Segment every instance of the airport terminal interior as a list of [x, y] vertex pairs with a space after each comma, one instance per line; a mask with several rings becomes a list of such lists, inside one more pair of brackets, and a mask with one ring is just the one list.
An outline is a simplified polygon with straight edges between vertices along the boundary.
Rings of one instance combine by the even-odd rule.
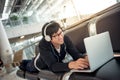
[[[20, 61], [24, 59], [32, 59], [37, 53], [36, 46], [39, 42], [42, 37], [41, 34], [41, 30], [43, 25], [47, 22], [54, 20], [60, 23], [60, 24], [64, 31], [70, 31], [68, 30], [72, 28], [77, 26], [76, 25], [86, 22], [91, 19], [94, 19], [94, 17], [103, 13], [107, 12], [107, 10], [110, 10], [109, 7], [114, 6], [117, 4], [119, 4], [120, 0], [0, 0], [0, 57], [1, 59], [5, 65], [4, 67], [0, 67], [0, 80], [28, 80], [18, 77], [16, 74], [17, 69], [18, 71], [18, 67], [13, 67], [9, 64], [12, 63], [14, 63], [18, 61]], [[92, 33], [90, 33], [90, 36], [96, 34], [96, 29], [94, 24], [89, 24], [92, 25], [91, 29]]]

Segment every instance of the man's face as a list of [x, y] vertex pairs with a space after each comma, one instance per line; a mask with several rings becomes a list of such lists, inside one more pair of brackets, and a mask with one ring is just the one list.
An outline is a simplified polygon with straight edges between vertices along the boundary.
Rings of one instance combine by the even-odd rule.
[[64, 38], [63, 40], [64, 35], [62, 30], [59, 28], [59, 29], [56, 34], [55, 32], [52, 36], [52, 38], [51, 42], [56, 45], [60, 45], [64, 43]]

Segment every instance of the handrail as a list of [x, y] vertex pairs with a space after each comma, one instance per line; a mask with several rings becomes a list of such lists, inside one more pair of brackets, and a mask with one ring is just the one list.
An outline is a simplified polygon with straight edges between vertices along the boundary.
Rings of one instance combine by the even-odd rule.
[[14, 53], [21, 51], [19, 50], [23, 50], [33, 45], [34, 45], [40, 41], [37, 41], [33, 43], [29, 45], [28, 45], [17, 51]]
[[26, 46], [23, 48], [22, 49], [23, 51], [26, 47], [27, 48], [39, 42], [40, 41], [37, 41], [33, 43], [27, 46]]

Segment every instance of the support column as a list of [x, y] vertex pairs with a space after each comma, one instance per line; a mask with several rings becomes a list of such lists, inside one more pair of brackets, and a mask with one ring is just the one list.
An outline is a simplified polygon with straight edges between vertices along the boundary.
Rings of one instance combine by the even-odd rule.
[[0, 22], [0, 56], [5, 66], [7, 72], [10, 72], [12, 69], [9, 64], [12, 63], [13, 59], [12, 61], [13, 57], [13, 51], [12, 50], [7, 36], [3, 25], [1, 21]]

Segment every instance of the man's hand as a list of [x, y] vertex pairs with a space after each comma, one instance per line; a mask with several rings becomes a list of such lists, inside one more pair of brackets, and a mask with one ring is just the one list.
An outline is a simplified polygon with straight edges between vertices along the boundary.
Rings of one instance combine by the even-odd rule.
[[84, 69], [89, 67], [88, 59], [87, 56], [84, 58], [79, 58], [78, 60], [69, 62], [68, 67], [71, 69]]

